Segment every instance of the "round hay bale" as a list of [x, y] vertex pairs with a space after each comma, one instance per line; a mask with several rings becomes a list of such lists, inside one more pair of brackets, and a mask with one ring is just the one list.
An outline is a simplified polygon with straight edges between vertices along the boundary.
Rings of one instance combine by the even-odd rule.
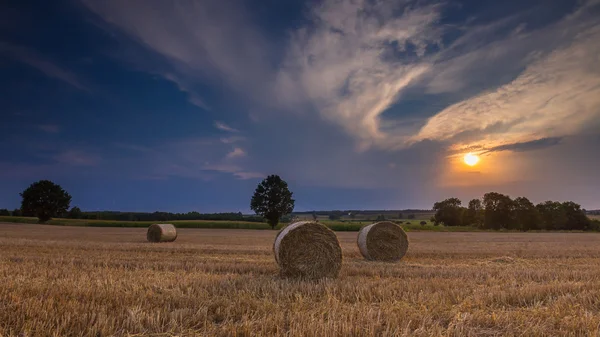
[[309, 279], [334, 278], [338, 276], [342, 262], [342, 250], [336, 235], [332, 230], [323, 225], [316, 222], [308, 221], [301, 221], [289, 225], [281, 230], [276, 237], [273, 248], [276, 260], [280, 268], [281, 277]]
[[175, 226], [171, 224], [153, 224], [148, 228], [147, 235], [147, 240], [150, 242], [172, 242], [176, 240], [177, 236], [177, 232]]
[[357, 242], [362, 255], [369, 260], [392, 262], [398, 261], [407, 253], [409, 242], [406, 234], [400, 226], [388, 221], [375, 223], [364, 227], [359, 231]]

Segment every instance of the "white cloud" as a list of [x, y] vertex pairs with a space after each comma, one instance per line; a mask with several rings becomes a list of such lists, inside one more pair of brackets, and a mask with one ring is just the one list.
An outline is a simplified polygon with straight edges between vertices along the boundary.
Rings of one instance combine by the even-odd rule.
[[457, 136], [464, 137], [461, 141], [471, 145], [497, 146], [503, 144], [528, 141], [540, 138], [573, 134], [579, 130], [589, 121], [600, 116], [600, 69], [598, 65], [600, 49], [600, 25], [579, 33], [570, 45], [554, 51], [547, 56], [530, 64], [523, 73], [510, 83], [490, 92], [482, 94], [449, 107], [429, 119], [412, 141], [427, 139], [456, 141]]
[[247, 155], [247, 153], [242, 149], [238, 147], [237, 147], [227, 154], [227, 158], [234, 158], [243, 157]]
[[244, 4], [240, 1], [214, 1], [208, 0], [171, 2], [159, 0], [81, 0], [88, 8], [100, 16], [108, 23], [115, 26], [141, 44], [163, 56], [169, 61], [174, 69], [178, 69], [178, 80], [192, 82], [208, 78], [212, 80], [212, 84], [223, 84], [233, 89], [243, 96], [260, 101], [270, 97], [259, 83], [269, 83], [268, 77], [270, 73], [268, 41], [262, 36], [247, 17]]
[[97, 155], [89, 154], [89, 153], [77, 150], [68, 150], [54, 156], [54, 158], [57, 162], [69, 165], [78, 166], [94, 166], [98, 164], [101, 160]]
[[380, 115], [397, 101], [402, 90], [426, 71], [430, 65], [422, 61], [413, 62], [393, 57], [386, 57], [386, 53], [404, 52], [414, 45], [416, 59], [422, 58], [425, 48], [438, 40], [438, 33], [434, 26], [439, 17], [439, 8], [435, 6], [426, 6], [418, 8], [404, 8], [402, 16], [393, 16], [393, 11], [400, 9], [385, 2], [355, 1], [326, 1], [323, 5], [316, 7], [312, 16], [315, 27], [310, 29], [300, 29], [293, 35], [283, 68], [278, 75], [279, 96], [290, 101], [301, 102], [305, 99], [317, 108], [322, 117], [341, 126], [349, 133], [360, 139], [364, 146], [383, 141], [386, 136], [380, 129]]
[[210, 111], [211, 109], [209, 105], [205, 103], [203, 99], [198, 96], [194, 91], [189, 88], [189, 84], [179, 78], [175, 74], [167, 73], [162, 76], [166, 79], [176, 84], [180, 91], [185, 92], [188, 96], [188, 101], [194, 105], [204, 110]]
[[240, 131], [236, 129], [231, 127], [224, 123], [216, 120], [214, 124], [216, 128], [223, 131], [232, 132], [238, 132]]
[[[213, 85], [224, 85], [240, 94], [236, 99], [252, 101], [251, 116], [269, 126], [269, 121], [256, 114], [277, 111], [276, 119], [290, 122], [289, 111], [316, 111], [319, 119], [339, 127], [358, 141], [359, 148], [401, 149], [425, 138], [457, 143], [457, 135], [465, 142], [523, 141], [575, 132], [597, 110], [593, 72], [586, 72], [584, 62], [591, 66], [597, 43], [580, 35], [584, 32], [595, 35], [593, 28], [598, 22], [593, 8], [599, 1], [584, 2], [577, 11], [555, 22], [530, 31], [523, 23], [538, 13], [533, 10], [506, 17], [486, 25], [473, 26], [469, 23], [452, 27], [439, 25], [445, 7], [439, 4], [356, 0], [326, 0], [313, 6], [306, 25], [290, 32], [281, 64], [275, 66], [273, 54], [276, 49], [252, 21], [244, 5], [238, 2], [188, 1], [169, 3], [158, 0], [107, 1], [82, 0], [91, 10], [141, 44], [168, 59], [175, 74], [170, 79], [189, 94], [191, 103], [208, 108], [192, 87], [196, 80], [209, 79]], [[476, 95], [445, 109], [428, 111], [427, 116], [435, 115], [427, 121], [424, 116], [396, 117], [383, 113], [409, 95], [407, 88], [419, 88], [415, 95], [435, 94]], [[441, 41], [449, 29], [463, 35], [447, 47]], [[229, 133], [238, 131], [220, 121], [214, 126]], [[238, 140], [224, 138], [221, 142], [230, 144]], [[549, 106], [540, 106], [551, 98]], [[569, 46], [574, 39], [578, 45]]]

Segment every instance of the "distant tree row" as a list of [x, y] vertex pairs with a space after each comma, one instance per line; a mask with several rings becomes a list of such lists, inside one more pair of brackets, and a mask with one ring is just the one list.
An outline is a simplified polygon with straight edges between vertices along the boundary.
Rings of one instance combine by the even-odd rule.
[[74, 207], [61, 217], [74, 219], [94, 219], [103, 220], [126, 221], [162, 221], [185, 220], [217, 220], [240, 221], [263, 222], [263, 218], [258, 216], [244, 216], [241, 212], [219, 213], [206, 213], [192, 212], [184, 213], [158, 212], [119, 212], [109, 211], [87, 212], [82, 212], [78, 207]]
[[512, 200], [509, 196], [494, 192], [484, 194], [483, 200], [477, 199], [470, 200], [467, 207], [463, 207], [461, 201], [457, 198], [451, 198], [435, 203], [433, 207], [435, 214], [432, 220], [436, 224], [443, 224], [447, 226], [474, 226], [486, 229], [503, 229], [527, 231], [532, 230], [600, 230], [600, 222], [589, 219], [584, 209], [577, 203], [570, 201], [563, 202], [547, 201], [535, 205], [525, 197], [518, 197]]

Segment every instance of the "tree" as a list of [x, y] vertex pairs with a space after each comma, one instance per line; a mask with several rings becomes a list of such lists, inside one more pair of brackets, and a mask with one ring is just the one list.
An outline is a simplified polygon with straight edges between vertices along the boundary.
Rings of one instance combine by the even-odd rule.
[[385, 221], [386, 218], [385, 217], [383, 214], [379, 214], [376, 219], [376, 221]]
[[461, 201], [457, 198], [450, 198], [445, 200], [434, 204], [433, 209], [436, 212], [434, 216], [434, 224], [442, 223], [446, 226], [457, 226], [461, 225], [461, 218], [462, 214], [461, 205]]
[[8, 209], [0, 209], [0, 216], [10, 216], [10, 213]]
[[474, 225], [480, 227], [483, 222], [483, 210], [482, 203], [480, 199], [473, 199], [469, 201], [467, 210], [465, 213], [463, 224], [466, 225]]
[[17, 208], [13, 210], [12, 215], [13, 216], [17, 217], [22, 216], [22, 214], [21, 209]]
[[568, 219], [565, 210], [560, 202], [546, 201], [535, 206], [538, 211], [541, 219], [542, 229], [551, 230], [563, 230], [567, 229], [567, 223]]
[[75, 219], [80, 219], [82, 216], [82, 212], [80, 208], [76, 206], [73, 206], [68, 213], [68, 218]]
[[250, 207], [256, 214], [260, 215], [266, 219], [270, 226], [274, 229], [282, 216], [289, 214], [294, 210], [294, 199], [292, 199], [293, 193], [289, 191], [287, 183], [277, 175], [270, 175], [258, 185], [252, 198]]
[[567, 219], [567, 226], [566, 226], [568, 230], [584, 230], [589, 229], [591, 223], [590, 219], [586, 215], [584, 210], [582, 210], [580, 205], [572, 201], [562, 202], [562, 207]]
[[409, 214], [407, 217], [407, 219], [415, 219], [415, 214]]
[[313, 221], [317, 222], [316, 221], [318, 220], [318, 216], [316, 212], [313, 212], [312, 215]]
[[28, 215], [37, 216], [41, 223], [48, 221], [53, 217], [56, 217], [65, 213], [69, 207], [71, 200], [71, 196], [60, 186], [48, 180], [41, 180], [32, 184], [20, 194], [22, 198], [22, 202], [21, 209], [24, 215]]
[[513, 216], [513, 209], [514, 207], [513, 202], [509, 196], [494, 192], [489, 192], [484, 195], [483, 200], [483, 205], [485, 210], [484, 219], [484, 227], [492, 229], [500, 229], [502, 228], [511, 229], [515, 228]]
[[517, 228], [523, 231], [533, 230], [540, 229], [539, 222], [540, 224], [540, 216], [534, 204], [525, 197], [517, 197], [514, 201], [514, 220]]

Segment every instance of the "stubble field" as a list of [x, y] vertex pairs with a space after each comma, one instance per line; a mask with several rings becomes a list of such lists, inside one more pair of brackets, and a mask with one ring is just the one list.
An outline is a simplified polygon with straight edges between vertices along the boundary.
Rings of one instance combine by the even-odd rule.
[[0, 224], [0, 336], [169, 336], [173, 335], [228, 336], [278, 335], [283, 336], [501, 336], [511, 335], [542, 336], [600, 336], [600, 234], [575, 233], [457, 233], [411, 232], [409, 254], [398, 264], [366, 262], [360, 255], [355, 243], [357, 232], [337, 232], [345, 256], [340, 278], [315, 283], [280, 279], [272, 253], [273, 231], [214, 229], [180, 229], [175, 243], [151, 244], [145, 242], [145, 228], [106, 228], [62, 227], [24, 224]]

